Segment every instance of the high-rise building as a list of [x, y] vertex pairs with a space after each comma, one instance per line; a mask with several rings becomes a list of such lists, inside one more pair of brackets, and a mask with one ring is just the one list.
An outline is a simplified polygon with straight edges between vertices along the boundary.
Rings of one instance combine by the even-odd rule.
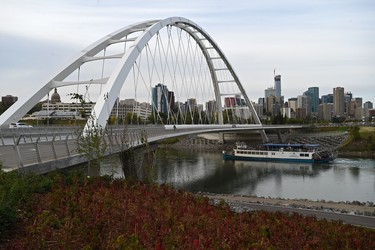
[[[310, 116], [311, 114], [311, 101], [309, 96], [304, 95], [300, 95], [298, 96], [297, 97], [297, 109], [299, 109], [304, 108], [306, 111], [304, 113], [305, 116]], [[301, 112], [300, 110], [299, 112]], [[299, 118], [301, 118], [300, 116]]]
[[274, 88], [270, 87], [266, 89], [265, 90], [265, 99], [267, 99], [267, 97], [272, 96], [270, 95], [276, 96], [276, 90]]
[[206, 113], [209, 119], [213, 118], [214, 117], [217, 110], [216, 104], [216, 100], [211, 100], [207, 102], [206, 103], [205, 107], [206, 109]]
[[259, 98], [258, 99], [258, 104], [263, 105], [264, 105], [265, 101], [265, 98], [261, 98], [263, 97]]
[[292, 112], [296, 112], [297, 106], [297, 98], [289, 98], [288, 101], [288, 105], [291, 109]]
[[296, 118], [303, 119], [305, 119], [307, 115], [306, 114], [306, 108], [302, 107], [300, 107], [296, 109]]
[[193, 112], [197, 111], [197, 100], [194, 98], [189, 98], [185, 103], [185, 112]]
[[372, 109], [373, 107], [373, 103], [369, 101], [366, 101], [364, 104], [364, 108], [367, 109]]
[[319, 105], [318, 114], [319, 119], [323, 120], [330, 121], [332, 117], [333, 108], [333, 104], [331, 103], [323, 103]]
[[284, 107], [280, 109], [281, 113], [281, 114], [283, 117], [292, 118], [292, 114], [291, 109], [290, 107]]
[[272, 117], [274, 115], [277, 115], [279, 113], [282, 106], [282, 102], [280, 97], [277, 97], [273, 95], [271, 95], [266, 98], [266, 108], [265, 106], [266, 112], [271, 113]]
[[268, 112], [272, 113], [272, 105], [273, 105], [277, 102], [276, 97], [276, 89], [272, 87], [268, 87], [270, 88], [265, 89], [265, 104], [264, 102], [265, 111]]
[[2, 104], [7, 107], [9, 107], [15, 103], [18, 99], [18, 97], [17, 96], [7, 95], [6, 96], [2, 96]]
[[175, 96], [173, 91], [168, 91], [168, 103], [170, 110], [175, 111]]
[[344, 115], [345, 111], [345, 103], [344, 92], [344, 88], [342, 87], [337, 87], [333, 89], [333, 102], [334, 106], [333, 111], [334, 115]]
[[350, 115], [355, 111], [350, 110], [351, 106], [351, 102], [353, 98], [353, 94], [350, 92], [346, 92], [348, 93], [344, 93], [344, 97], [345, 107], [344, 114], [351, 116]]
[[263, 108], [263, 103], [253, 103], [253, 106], [259, 118], [260, 116], [260, 118], [263, 117], [263, 110], [264, 106]]
[[235, 107], [236, 105], [236, 98], [234, 97], [225, 97], [224, 102], [224, 107]]
[[350, 102], [353, 98], [353, 94], [350, 92], [346, 92], [348, 93], [344, 93], [344, 96], [345, 102]]
[[322, 105], [324, 103], [332, 103], [333, 105], [333, 94], [328, 94], [326, 95], [322, 95], [321, 97], [321, 101]]
[[350, 102], [349, 107], [348, 106], [346, 115], [353, 117], [357, 117], [362, 116], [359, 114], [363, 111], [361, 111], [362, 107], [362, 98], [352, 98]]
[[159, 83], [153, 88], [152, 89], [152, 111], [155, 112], [160, 112], [168, 115], [169, 107], [168, 103], [169, 104], [168, 100], [169, 96], [169, 92], [167, 86], [163, 85], [164, 84]]
[[310, 98], [311, 108], [310, 112], [314, 113], [316, 116], [318, 112], [319, 100], [319, 88], [317, 87], [309, 87], [307, 91], [303, 94]]
[[276, 75], [274, 78], [274, 88], [276, 92], [276, 96], [279, 97], [281, 97], [281, 75]]

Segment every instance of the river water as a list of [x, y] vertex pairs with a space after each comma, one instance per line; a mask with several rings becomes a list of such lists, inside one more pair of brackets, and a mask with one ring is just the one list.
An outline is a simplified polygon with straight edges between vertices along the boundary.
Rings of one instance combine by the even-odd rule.
[[[370, 201], [375, 202], [375, 160], [369, 159], [355, 159], [339, 158], [330, 164], [280, 163], [243, 161], [223, 161], [221, 153], [215, 152], [197, 151], [182, 149], [158, 149], [155, 158], [155, 178], [158, 183], [167, 183], [179, 189], [195, 192], [201, 191], [206, 192], [258, 196], [277, 198], [283, 198], [337, 201], [359, 201], [363, 202]], [[101, 174], [113, 174], [118, 177], [124, 177], [119, 159], [112, 157], [103, 161], [100, 168], [97, 172]]]

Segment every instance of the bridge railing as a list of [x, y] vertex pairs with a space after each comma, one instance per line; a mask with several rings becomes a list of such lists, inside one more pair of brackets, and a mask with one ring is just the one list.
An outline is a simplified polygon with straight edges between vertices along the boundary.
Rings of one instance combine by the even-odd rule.
[[[79, 157], [77, 139], [79, 140], [81, 133], [79, 129], [70, 127], [64, 127], [63, 129], [51, 131], [43, 128], [39, 130], [30, 129], [26, 130], [16, 130], [0, 131], [0, 162], [2, 160], [3, 168], [14, 169], [37, 164], [44, 163], [74, 157]], [[130, 147], [136, 147], [147, 141], [151, 143], [173, 137], [186, 135], [196, 133], [219, 132], [235, 130], [260, 129], [255, 126], [244, 127], [246, 125], [225, 125], [212, 127], [208, 126], [191, 126], [185, 125], [183, 126], [177, 125], [177, 129], [173, 126], [148, 125], [146, 126], [108, 126], [105, 132], [105, 140], [107, 144], [107, 150], [105, 154], [113, 154], [124, 150]]]
[[[74, 156], [79, 156], [77, 140], [81, 134], [77, 130], [73, 131], [69, 130], [52, 131], [48, 131], [44, 133], [40, 130], [37, 131], [33, 130], [17, 130], [17, 133], [10, 131], [0, 134], [0, 162], [2, 160], [3, 168], [11, 170], [17, 168], [21, 168], [25, 166], [38, 164]], [[107, 145], [106, 155], [120, 152], [128, 148], [139, 146], [145, 141], [156, 137], [174, 133], [174, 131], [167, 131], [161, 126], [147, 126], [145, 127], [111, 127], [106, 131], [104, 139]]]

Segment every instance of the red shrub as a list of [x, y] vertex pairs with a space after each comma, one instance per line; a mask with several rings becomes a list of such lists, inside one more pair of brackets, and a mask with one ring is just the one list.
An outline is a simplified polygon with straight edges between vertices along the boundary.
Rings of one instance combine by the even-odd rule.
[[260, 249], [270, 248], [281, 249], [307, 249], [311, 248], [336, 249], [346, 248], [363, 249], [375, 249], [375, 231], [343, 224], [339, 222], [320, 221], [311, 217], [304, 217], [298, 214], [269, 213], [263, 211], [237, 214], [233, 212], [224, 204], [217, 206], [210, 205], [209, 199], [201, 197], [196, 197], [186, 192], [178, 191], [165, 185], [146, 185], [141, 183], [131, 184], [122, 180], [111, 180], [100, 178], [94, 178], [90, 180], [73, 180], [69, 185], [59, 180], [51, 192], [43, 196], [36, 196], [32, 205], [27, 208], [26, 214], [29, 214], [19, 226], [21, 232], [13, 237], [10, 243], [2, 247], [9, 249], [55, 249], [59, 248], [74, 249], [87, 247], [99, 249], [132, 248], [161, 249], [247, 249], [251, 248]]

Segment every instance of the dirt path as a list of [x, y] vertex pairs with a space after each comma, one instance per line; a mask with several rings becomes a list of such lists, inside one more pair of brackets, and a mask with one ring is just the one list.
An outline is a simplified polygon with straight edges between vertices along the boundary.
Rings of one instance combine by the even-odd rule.
[[253, 203], [261, 204], [274, 205], [303, 208], [307, 209], [324, 210], [331, 210], [335, 212], [348, 213], [365, 215], [370, 216], [375, 216], [375, 208], [374, 204], [367, 203], [366, 205], [349, 204], [342, 202], [326, 202], [322, 201], [300, 200], [287, 199], [269, 198], [257, 197], [247, 196], [233, 195], [211, 194], [202, 194], [211, 199], [216, 199], [223, 200], [227, 202]]

